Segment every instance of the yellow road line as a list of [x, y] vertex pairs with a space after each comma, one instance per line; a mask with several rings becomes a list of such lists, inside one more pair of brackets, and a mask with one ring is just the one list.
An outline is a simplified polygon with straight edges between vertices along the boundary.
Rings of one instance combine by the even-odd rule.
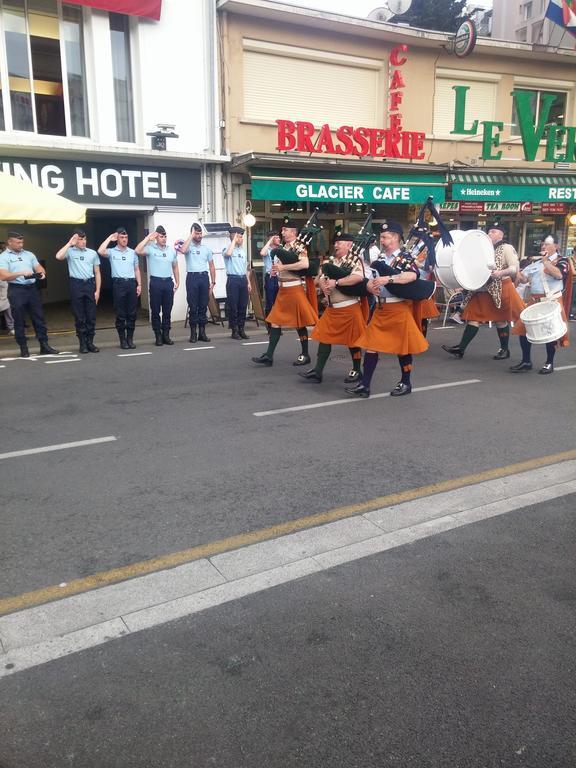
[[352, 505], [341, 507], [250, 532], [233, 536], [177, 552], [73, 580], [62, 586], [50, 586], [0, 600], [0, 616], [20, 610], [163, 570], [245, 546], [353, 516], [370, 510], [393, 505], [436, 494], [570, 460], [576, 459], [576, 449], [492, 469], [482, 472], [376, 498]]

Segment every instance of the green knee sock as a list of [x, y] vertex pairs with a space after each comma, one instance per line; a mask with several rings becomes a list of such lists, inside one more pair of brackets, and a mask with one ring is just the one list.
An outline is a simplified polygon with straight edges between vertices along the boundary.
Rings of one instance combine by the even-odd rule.
[[330, 356], [331, 352], [331, 345], [323, 343], [319, 343], [317, 358], [315, 369], [316, 372], [321, 375], [324, 368]]
[[353, 370], [357, 372], [361, 372], [361, 365], [362, 357], [360, 348], [349, 348], [350, 353], [352, 358], [352, 362]]
[[500, 345], [501, 350], [508, 350], [509, 344], [510, 326], [508, 325], [502, 328], [498, 327], [496, 328], [499, 339]]
[[273, 359], [274, 352], [277, 345], [279, 341], [281, 334], [281, 328], [272, 327], [270, 330], [268, 347], [265, 354], [268, 358]]
[[464, 351], [478, 333], [479, 327], [467, 324], [465, 328], [463, 333], [462, 338], [458, 346], [462, 352]]

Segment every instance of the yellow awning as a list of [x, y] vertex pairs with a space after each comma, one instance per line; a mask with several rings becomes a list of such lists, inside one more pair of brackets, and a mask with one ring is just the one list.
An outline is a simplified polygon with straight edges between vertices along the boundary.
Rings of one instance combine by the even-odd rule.
[[0, 223], [59, 224], [57, 223], [78, 224], [84, 223], [86, 219], [86, 207], [81, 205], [53, 192], [34, 185], [5, 173], [0, 172]]

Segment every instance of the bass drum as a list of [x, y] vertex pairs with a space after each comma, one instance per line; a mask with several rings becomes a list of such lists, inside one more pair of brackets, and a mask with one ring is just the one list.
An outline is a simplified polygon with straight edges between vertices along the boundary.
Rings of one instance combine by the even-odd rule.
[[437, 244], [435, 275], [439, 282], [445, 287], [452, 290], [460, 290], [477, 291], [485, 285], [490, 277], [491, 271], [495, 268], [494, 259], [494, 250], [492, 242], [486, 233], [481, 230], [471, 230], [467, 231], [453, 230], [450, 234], [454, 243], [446, 247], [441, 241]]

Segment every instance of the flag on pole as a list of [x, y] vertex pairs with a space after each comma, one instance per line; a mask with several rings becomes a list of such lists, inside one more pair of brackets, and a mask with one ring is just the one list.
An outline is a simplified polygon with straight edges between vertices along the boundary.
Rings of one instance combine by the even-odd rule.
[[576, 37], [576, 12], [574, 0], [550, 0], [545, 17], [554, 23], [562, 27], [571, 34]]

